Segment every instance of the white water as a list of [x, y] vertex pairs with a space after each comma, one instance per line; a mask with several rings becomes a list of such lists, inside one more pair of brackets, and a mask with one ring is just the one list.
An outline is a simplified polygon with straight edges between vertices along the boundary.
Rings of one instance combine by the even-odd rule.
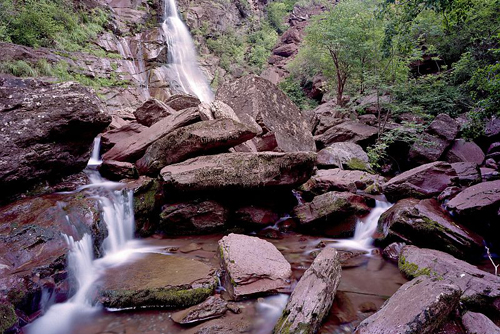
[[165, 0], [164, 9], [164, 20], [161, 25], [168, 47], [168, 58], [169, 78], [175, 89], [197, 96], [202, 102], [210, 102], [214, 100], [214, 95], [205, 77], [199, 68], [195, 46], [188, 29], [179, 16], [176, 5], [175, 0]]
[[89, 160], [87, 165], [88, 167], [92, 167], [100, 165], [102, 162], [100, 159], [100, 145], [101, 137], [99, 136], [95, 138], [93, 143], [93, 147], [90, 160]]
[[357, 221], [353, 238], [349, 239], [339, 239], [331, 245], [336, 248], [346, 249], [345, 248], [358, 250], [370, 252], [373, 247], [373, 237], [372, 237], [376, 230], [380, 216], [393, 205], [384, 199], [382, 200], [376, 200], [376, 205], [366, 217], [360, 218]]

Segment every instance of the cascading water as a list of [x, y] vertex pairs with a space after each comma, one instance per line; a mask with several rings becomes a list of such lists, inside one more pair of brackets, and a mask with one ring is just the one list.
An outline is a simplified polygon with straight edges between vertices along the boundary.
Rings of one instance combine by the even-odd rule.
[[214, 95], [205, 77], [199, 68], [195, 46], [188, 29], [179, 16], [176, 5], [175, 0], [165, 0], [164, 9], [164, 20], [161, 25], [168, 47], [168, 56], [169, 80], [175, 86], [174, 88], [182, 92], [195, 95], [203, 102], [210, 102], [214, 99]]

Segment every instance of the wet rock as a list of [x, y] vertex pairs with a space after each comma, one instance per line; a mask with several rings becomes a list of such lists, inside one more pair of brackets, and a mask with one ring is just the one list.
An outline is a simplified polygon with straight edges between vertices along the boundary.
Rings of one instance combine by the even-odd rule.
[[184, 162], [168, 166], [162, 169], [160, 174], [167, 186], [179, 191], [204, 191], [228, 189], [263, 189], [267, 187], [279, 187], [292, 188], [304, 182], [311, 176], [316, 158], [315, 154], [306, 152], [288, 153], [276, 153], [267, 152], [263, 153], [234, 153], [197, 157]]
[[191, 324], [211, 319], [220, 317], [224, 315], [228, 309], [227, 302], [218, 296], [211, 296], [202, 303], [181, 311], [173, 313], [170, 318], [175, 322], [181, 324]]
[[463, 139], [458, 139], [454, 141], [452, 146], [446, 154], [446, 161], [451, 163], [458, 162], [472, 162], [481, 165], [485, 159], [485, 155], [479, 146], [473, 142], [468, 142]]
[[441, 202], [446, 202], [450, 200], [455, 197], [458, 193], [460, 193], [462, 189], [460, 187], [454, 186], [450, 186], [452, 187], [448, 187], [440, 193], [437, 199]]
[[366, 171], [370, 169], [366, 152], [362, 148], [362, 147], [354, 143], [346, 142], [341, 142], [339, 143], [334, 143], [318, 152], [317, 161], [318, 165], [322, 167], [331, 168], [357, 169]]
[[3, 126], [0, 135], [1, 144], [0, 151], [0, 185], [2, 189], [0, 201], [11, 195], [25, 190], [37, 183], [58, 180], [65, 176], [80, 172], [86, 167], [94, 137], [107, 127], [112, 119], [101, 110], [101, 102], [90, 90], [74, 82], [53, 84], [31, 79], [23, 79], [0, 76], [0, 121]]
[[398, 201], [395, 205], [381, 215], [378, 224], [378, 231], [381, 236], [377, 239], [387, 242], [401, 241], [407, 244], [413, 244], [420, 247], [435, 248], [449, 253], [460, 258], [472, 258], [478, 255], [482, 254], [484, 240], [478, 235], [462, 226], [455, 223], [452, 218], [446, 211], [441, 208], [439, 203], [434, 199], [428, 199], [422, 200], [410, 198]]
[[196, 109], [187, 109], [187, 110], [165, 117], [150, 127], [145, 129], [139, 133], [131, 136], [119, 142], [111, 149], [103, 155], [103, 160], [110, 160], [134, 162], [141, 157], [152, 143], [173, 131], [179, 128], [196, 122], [200, 120], [198, 110]]
[[333, 302], [331, 313], [338, 322], [342, 324], [345, 323], [350, 323], [358, 319], [357, 311], [348, 295], [341, 291], [337, 291], [335, 298]]
[[168, 98], [165, 102], [166, 105], [174, 110], [178, 111], [185, 110], [185, 109], [199, 107], [197, 106], [201, 103], [199, 99], [193, 96], [189, 95], [176, 94]]
[[315, 175], [299, 188], [302, 192], [309, 193], [313, 195], [319, 195], [331, 191], [348, 191], [355, 193], [359, 190], [364, 190], [373, 185], [375, 185], [378, 189], [385, 180], [383, 177], [365, 172], [355, 170], [353, 171], [337, 169], [331, 169], [327, 170], [318, 170]]
[[424, 198], [436, 196], [453, 183], [457, 176], [456, 172], [448, 163], [437, 161], [437, 162], [426, 164], [407, 171], [391, 179], [382, 186], [384, 193], [390, 201], [408, 197]]
[[18, 324], [18, 317], [12, 304], [5, 302], [0, 301], [0, 333], [6, 333], [8, 329], [12, 328]]
[[489, 318], [484, 315], [480, 313], [475, 313], [470, 311], [465, 313], [462, 317], [462, 323], [465, 329], [466, 334], [500, 334], [500, 328], [493, 323]]
[[219, 120], [204, 121], [189, 125], [175, 130], [154, 142], [147, 149], [143, 157], [138, 160], [136, 164], [141, 174], [156, 175], [165, 166], [182, 161], [200, 154], [208, 154], [216, 152], [222, 152], [234, 146], [242, 143], [254, 137], [257, 134], [243, 124], [229, 119], [217, 119]]
[[460, 162], [451, 164], [452, 168], [456, 171], [459, 183], [462, 185], [470, 185], [481, 182], [481, 177], [479, 167], [476, 163], [466, 162]]
[[293, 209], [293, 213], [298, 219], [302, 225], [307, 224], [329, 221], [335, 221], [335, 217], [343, 216], [351, 214], [367, 214], [370, 210], [366, 202], [365, 197], [346, 192], [337, 192], [333, 191], [315, 197], [311, 202], [302, 204], [297, 206]]
[[234, 212], [234, 219], [239, 222], [247, 226], [251, 227], [271, 225], [278, 221], [280, 217], [276, 212], [269, 208], [259, 207], [251, 205], [239, 208]]
[[142, 125], [149, 127], [163, 118], [164, 118], [175, 113], [175, 110], [170, 107], [164, 103], [154, 98], [147, 101], [140, 107], [134, 112], [137, 122]]
[[466, 216], [471, 216], [475, 214], [480, 214], [484, 215], [497, 212], [500, 206], [500, 180], [494, 181], [484, 182], [465, 189], [447, 203], [446, 207], [457, 215]]
[[425, 249], [421, 249], [414, 246], [405, 246], [401, 252], [399, 262], [399, 269], [407, 276], [411, 278], [423, 275], [426, 275], [440, 279], [450, 280], [462, 289], [461, 300], [462, 304], [468, 309], [481, 309], [485, 311], [492, 311], [499, 314], [500, 310], [495, 304], [500, 300], [500, 277], [494, 275], [483, 271], [468, 263], [457, 259], [451, 255], [437, 250]]
[[202, 121], [206, 121], [215, 119], [213, 115], [212, 111], [209, 104], [204, 102], [202, 102], [198, 107], [199, 114]]
[[228, 219], [228, 210], [218, 202], [210, 200], [206, 201], [201, 201], [197, 200], [195, 201], [182, 203], [166, 204], [163, 206], [158, 227], [159, 231], [165, 232], [169, 235], [179, 235], [200, 234], [211, 233], [222, 229], [225, 225]]
[[323, 320], [328, 315], [336, 294], [337, 288], [340, 282], [341, 274], [341, 268], [339, 259], [335, 248], [325, 248], [316, 258], [297, 284], [289, 299], [281, 317], [275, 327], [272, 333], [313, 333], [317, 332]]
[[492, 181], [500, 179], [500, 174], [498, 171], [491, 168], [486, 168], [482, 167], [480, 168], [481, 178], [483, 182], [485, 182]]
[[393, 334], [419, 333], [420, 334], [433, 334], [441, 325], [446, 320], [448, 316], [458, 305], [461, 292], [460, 288], [447, 280], [440, 280], [428, 278], [415, 278], [415, 279], [403, 285], [382, 307], [379, 311], [363, 321], [354, 332], [356, 334], [372, 334], [376, 333]]
[[372, 302], [364, 302], [359, 305], [359, 311], [363, 313], [367, 313], [376, 312], [378, 309], [376, 305]]
[[102, 176], [110, 180], [117, 181], [124, 179], [133, 179], [138, 178], [139, 174], [136, 168], [132, 163], [108, 160], [102, 163], [99, 167], [99, 171]]
[[355, 121], [346, 121], [330, 128], [320, 135], [315, 136], [314, 138], [319, 148], [322, 148], [330, 145], [336, 142], [352, 142], [361, 145], [367, 145], [370, 141], [374, 139], [378, 132], [377, 128]]
[[110, 130], [101, 135], [101, 151], [105, 152], [112, 148], [113, 146], [131, 136], [136, 135], [147, 128], [147, 127], [135, 122], [131, 122], [118, 128]]
[[274, 245], [264, 240], [254, 237], [231, 233], [219, 240], [220, 255], [223, 267], [226, 273], [223, 280], [224, 286], [232, 298], [236, 300], [249, 296], [257, 294], [274, 293], [288, 287], [290, 278], [292, 273], [290, 265]]
[[248, 75], [235, 81], [226, 83], [218, 90], [216, 99], [226, 103], [234, 110], [241, 121], [250, 127], [256, 121], [269, 132], [273, 132], [277, 145], [276, 150], [287, 152], [304, 151], [315, 151], [315, 146], [309, 126], [308, 122], [301, 112], [295, 105], [285, 94], [269, 81], [254, 75]]
[[99, 295], [98, 300], [106, 307], [116, 308], [141, 307], [169, 307], [173, 308], [186, 307], [198, 304], [203, 301], [213, 293], [216, 285], [216, 277], [214, 269], [204, 263], [191, 259], [176, 256], [150, 253], [134, 261], [108, 269], [98, 284]]
[[393, 262], [397, 263], [399, 259], [399, 255], [402, 249], [406, 244], [402, 242], [393, 242], [383, 249], [382, 253], [383, 257]]
[[160, 190], [160, 186], [158, 180], [144, 176], [140, 176], [137, 180], [122, 180], [125, 184], [126, 188], [133, 191], [134, 201], [134, 213], [137, 233], [142, 236], [147, 236], [151, 234], [155, 231], [159, 207], [163, 201]]

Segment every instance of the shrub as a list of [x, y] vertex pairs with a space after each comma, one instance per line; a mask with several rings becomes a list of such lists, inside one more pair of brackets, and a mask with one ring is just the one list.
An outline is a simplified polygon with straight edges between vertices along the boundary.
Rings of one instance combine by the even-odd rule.
[[308, 98], [305, 94], [301, 87], [300, 82], [292, 76], [289, 76], [279, 84], [280, 89], [302, 110], [306, 110], [313, 109], [317, 106], [317, 102]]

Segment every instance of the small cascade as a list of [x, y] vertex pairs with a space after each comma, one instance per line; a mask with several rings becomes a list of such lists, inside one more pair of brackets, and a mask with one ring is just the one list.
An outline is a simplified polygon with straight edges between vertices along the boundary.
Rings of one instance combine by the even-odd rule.
[[169, 78], [175, 89], [179, 91], [197, 96], [202, 102], [210, 102], [214, 99], [214, 95], [204, 75], [199, 68], [195, 46], [189, 31], [185, 24], [182, 21], [178, 13], [175, 0], [165, 0], [164, 9], [164, 20], [161, 25], [168, 47], [168, 60]]
[[91, 152], [91, 157], [88, 162], [87, 166], [91, 168], [97, 166], [101, 164], [102, 162], [100, 159], [100, 145], [101, 137], [99, 136], [94, 139], [92, 153]]

